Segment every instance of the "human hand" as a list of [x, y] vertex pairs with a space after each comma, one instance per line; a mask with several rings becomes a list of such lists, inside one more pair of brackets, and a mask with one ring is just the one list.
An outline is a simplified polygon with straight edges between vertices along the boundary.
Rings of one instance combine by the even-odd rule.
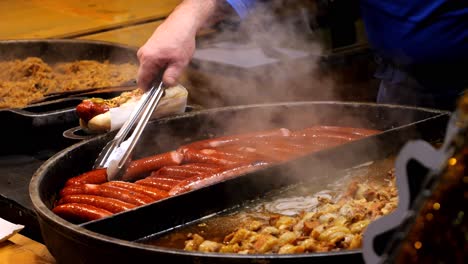
[[156, 76], [164, 69], [163, 82], [168, 86], [176, 85], [178, 79], [190, 61], [195, 51], [195, 38], [198, 30], [210, 17], [213, 14], [216, 7], [216, 0], [207, 0], [203, 1], [197, 0], [186, 0], [176, 8], [173, 12], [155, 31], [145, 44], [139, 49], [137, 54], [140, 64], [138, 72], [137, 81], [139, 86], [144, 89], [149, 89]]
[[195, 48], [195, 33], [182, 24], [170, 23], [165, 23], [159, 26], [145, 44], [139, 49], [137, 54], [140, 64], [137, 78], [139, 86], [144, 89], [148, 89], [159, 72], [165, 69], [163, 76], [163, 80], [166, 85], [171, 86], [175, 85], [184, 68], [186, 67], [193, 55]]

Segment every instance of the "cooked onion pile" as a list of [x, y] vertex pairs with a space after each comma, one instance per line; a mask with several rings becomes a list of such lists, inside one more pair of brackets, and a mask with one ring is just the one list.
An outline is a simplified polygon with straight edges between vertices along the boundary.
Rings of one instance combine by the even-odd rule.
[[325, 252], [343, 249], [355, 249], [361, 247], [363, 232], [370, 222], [393, 211], [396, 207], [398, 202], [397, 190], [395, 184], [394, 171], [390, 171], [388, 181], [382, 181], [354, 179], [347, 188], [345, 194], [335, 201], [324, 196], [319, 196], [319, 204], [313, 211], [303, 212], [295, 216], [289, 216], [277, 214], [268, 214], [264, 217], [257, 217], [253, 214], [240, 224], [235, 231], [224, 237], [223, 241], [214, 241], [206, 240], [199, 234], [189, 234], [190, 239], [185, 242], [185, 250], [208, 252], [233, 253], [245, 254], [270, 253], [288, 254], [314, 252]]
[[16, 60], [0, 62], [0, 108], [18, 108], [23, 107], [34, 101], [42, 98], [48, 94], [80, 89], [106, 87], [111, 86], [117, 86], [134, 79], [137, 72], [137, 65], [128, 63], [122, 64], [112, 64], [107, 61], [101, 62], [90, 60], [83, 60], [49, 65], [41, 59], [36, 57], [30, 57], [23, 60]]

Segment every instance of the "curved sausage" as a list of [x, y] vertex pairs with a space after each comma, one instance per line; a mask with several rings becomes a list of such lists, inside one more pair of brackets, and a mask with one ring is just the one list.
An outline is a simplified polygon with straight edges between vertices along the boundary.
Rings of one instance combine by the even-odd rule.
[[168, 195], [167, 191], [162, 190], [155, 188], [140, 185], [135, 183], [131, 183], [122, 181], [112, 181], [104, 184], [105, 185], [114, 186], [126, 189], [133, 191], [138, 192], [151, 197], [157, 200], [167, 197]]
[[374, 130], [362, 129], [347, 127], [320, 126], [315, 127], [311, 127], [296, 131], [291, 134], [292, 137], [328, 137], [341, 138], [349, 140], [354, 140], [379, 133], [381, 131]]
[[112, 215], [112, 213], [106, 210], [90, 205], [86, 204], [74, 203], [66, 203], [68, 204], [63, 204], [55, 207], [52, 211], [61, 217], [70, 221], [75, 222], [80, 222], [96, 220], [102, 218], [107, 217]]
[[86, 204], [94, 206], [98, 208], [106, 210], [112, 213], [118, 213], [135, 207], [135, 205], [111, 198], [93, 195], [69, 195], [61, 198], [58, 203], [59, 205], [64, 204], [71, 203]]
[[148, 177], [148, 178], [134, 182], [137, 184], [156, 188], [162, 190], [168, 191], [170, 190], [176, 185], [182, 181], [178, 179], [169, 178], [157, 177]]
[[285, 128], [278, 128], [280, 129], [275, 129], [264, 131], [260, 131], [240, 134], [218, 137], [214, 139], [208, 139], [194, 142], [183, 146], [178, 149], [185, 153], [185, 149], [199, 149], [214, 148], [235, 143], [244, 140], [251, 138], [279, 137], [289, 136], [291, 133], [291, 131]]
[[220, 150], [226, 152], [234, 153], [238, 153], [244, 156], [249, 157], [250, 160], [254, 161], [273, 162], [282, 160], [272, 153], [264, 153], [258, 152], [256, 148], [251, 146], [233, 145], [230, 146], [225, 146], [218, 148]]
[[114, 186], [103, 185], [87, 184], [83, 184], [79, 185], [72, 185], [64, 188], [60, 193], [62, 197], [69, 195], [80, 194], [85, 194], [101, 196], [113, 198], [122, 201], [136, 205], [143, 205], [155, 201], [155, 199], [148, 196], [118, 187]]
[[84, 173], [78, 176], [71, 178], [66, 182], [65, 186], [67, 186], [77, 184], [84, 184], [88, 183], [93, 184], [98, 184], [103, 183], [107, 181], [107, 173], [105, 168], [101, 169], [98, 169], [87, 172]]
[[230, 161], [241, 162], [246, 162], [253, 161], [254, 157], [250, 155], [246, 155], [245, 153], [235, 152], [231, 152], [214, 149], [203, 149], [199, 151], [201, 152], [200, 153], [204, 154], [221, 159], [232, 160]]
[[219, 157], [209, 154], [204, 153], [199, 150], [194, 149], [190, 148], [187, 148], [184, 153], [184, 158], [183, 162], [186, 163], [209, 163], [227, 166], [231, 166], [235, 165], [239, 162], [238, 161], [230, 159], [226, 159], [225, 157]]
[[175, 195], [189, 191], [201, 188], [227, 179], [238, 176], [245, 173], [253, 171], [261, 167], [268, 165], [267, 163], [259, 162], [255, 163], [244, 165], [234, 168], [220, 172], [212, 174], [208, 174], [200, 176], [196, 176], [185, 180], [176, 185], [169, 191], [169, 195]]
[[327, 126], [321, 125], [323, 126], [317, 126], [317, 128], [321, 131], [334, 131], [344, 133], [352, 134], [362, 136], [362, 137], [369, 136], [376, 134], [381, 133], [381, 131], [377, 130], [361, 128], [349, 127], [331, 126]]
[[148, 157], [133, 161], [130, 163], [122, 179], [125, 181], [132, 181], [136, 180], [141, 177], [150, 172], [161, 168], [165, 166], [178, 165], [181, 163], [184, 157], [182, 154], [176, 151], [172, 151], [170, 152], [164, 153]]
[[191, 163], [189, 164], [185, 164], [180, 166], [185, 168], [188, 169], [189, 169], [200, 172], [216, 172], [225, 169], [226, 167], [221, 165], [208, 163]]
[[172, 178], [183, 179], [201, 174], [202, 172], [198, 171], [194, 169], [181, 166], [166, 166], [151, 174], [150, 177], [165, 176]]

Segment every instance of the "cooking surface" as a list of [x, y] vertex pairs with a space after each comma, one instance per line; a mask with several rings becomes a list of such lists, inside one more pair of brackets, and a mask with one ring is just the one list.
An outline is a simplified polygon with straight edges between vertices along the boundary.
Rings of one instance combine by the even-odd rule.
[[[221, 254], [189, 253], [162, 248], [158, 249], [133, 242], [138, 239], [172, 228], [233, 207], [246, 201], [260, 197], [266, 192], [291, 183], [290, 175], [297, 175], [306, 173], [325, 177], [330, 174], [330, 165], [334, 164], [333, 168], [349, 168], [370, 160], [378, 160], [395, 153], [407, 139], [422, 137], [427, 140], [440, 139], [446, 123], [446, 115], [419, 109], [366, 104], [323, 102], [303, 102], [210, 109], [150, 123], [142, 142], [146, 146], [152, 144], [159, 147], [160, 151], [166, 151], [178, 146], [188, 138], [196, 140], [231, 132], [237, 129], [242, 133], [242, 127], [236, 127], [226, 131], [225, 120], [230, 120], [230, 126], [236, 117], [243, 121], [250, 120], [244, 116], [256, 116], [257, 128], [262, 130], [259, 120], [270, 125], [263, 129], [287, 125], [295, 126], [290, 120], [282, 117], [310, 113], [315, 115], [306, 115], [309, 124], [348, 125], [356, 124], [358, 120], [367, 121], [367, 127], [389, 131], [332, 149], [314, 154], [309, 157], [292, 162], [284, 166], [276, 166], [206, 187], [202, 190], [190, 192], [103, 219], [78, 226], [59, 218], [51, 212], [55, 195], [68, 178], [88, 170], [92, 165], [93, 160], [89, 157], [97, 154], [110, 137], [98, 137], [75, 146], [48, 161], [31, 183], [31, 193], [35, 206], [39, 213], [42, 230], [48, 234], [45, 241], [54, 256], [59, 260], [81, 263], [92, 255], [94, 261], [110, 261], [109, 256], [120, 261], [141, 261], [145, 258], [156, 257], [163, 262], [192, 263], [195, 256], [200, 262], [215, 263], [229, 262], [246, 263], [254, 260], [249, 256], [224, 258]], [[324, 261], [331, 255], [315, 254], [300, 254], [292, 256], [275, 257], [271, 263], [287, 263], [293, 258], [300, 263], [310, 263], [311, 258]], [[344, 251], [334, 254], [332, 258], [360, 259], [360, 251]], [[283, 169], [292, 166], [302, 169], [292, 174], [285, 174]], [[149, 154], [147, 149], [139, 148], [140, 157]], [[407, 120], [390, 118], [394, 116], [412, 116]], [[255, 255], [254, 259], [264, 259], [272, 257]], [[171, 140], [163, 136], [164, 132], [171, 133]], [[304, 120], [298, 119], [296, 125], [304, 125]], [[277, 175], [275, 181], [271, 182], [271, 175]], [[342, 119], [332, 118], [336, 114]], [[343, 119], [343, 113], [347, 113], [347, 117]], [[85, 233], [83, 227], [91, 231]], [[417, 120], [426, 120], [421, 122], [413, 123]], [[155, 142], [164, 143], [158, 146]]]
[[394, 158], [389, 158], [384, 160], [373, 162], [368, 162], [356, 167], [340, 172], [340, 176], [339, 180], [332, 180], [325, 178], [320, 179], [312, 183], [298, 184], [267, 193], [264, 197], [256, 200], [249, 201], [242, 205], [226, 212], [190, 223], [181, 227], [141, 239], [139, 242], [150, 245], [171, 248], [184, 249], [185, 244], [195, 233], [207, 240], [223, 243], [224, 238], [229, 234], [241, 227], [245, 227], [249, 225], [248, 223], [256, 220], [263, 221], [271, 217], [283, 215], [292, 216], [298, 215], [302, 212], [311, 212], [318, 206], [317, 197], [330, 197], [333, 201], [343, 194], [348, 188], [350, 183], [357, 180], [361, 182], [372, 181], [378, 184], [388, 184], [384, 181], [390, 180], [388, 172], [394, 168]]

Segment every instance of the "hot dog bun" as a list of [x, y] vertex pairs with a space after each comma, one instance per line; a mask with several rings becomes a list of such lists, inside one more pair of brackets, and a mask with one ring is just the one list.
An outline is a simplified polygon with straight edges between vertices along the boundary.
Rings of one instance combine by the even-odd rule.
[[[114, 130], [119, 129], [128, 118], [131, 112], [136, 105], [142, 94], [143, 93], [137, 91], [135, 92], [127, 93], [122, 97], [118, 97], [107, 100], [103, 100], [102, 104], [109, 102], [108, 107], [108, 111], [94, 116], [87, 121], [84, 118], [80, 117], [80, 127], [86, 132], [91, 134], [104, 133]], [[188, 92], [183, 86], [178, 85], [166, 89], [165, 94], [151, 118], [153, 119], [180, 113], [184, 113], [187, 104]]]

